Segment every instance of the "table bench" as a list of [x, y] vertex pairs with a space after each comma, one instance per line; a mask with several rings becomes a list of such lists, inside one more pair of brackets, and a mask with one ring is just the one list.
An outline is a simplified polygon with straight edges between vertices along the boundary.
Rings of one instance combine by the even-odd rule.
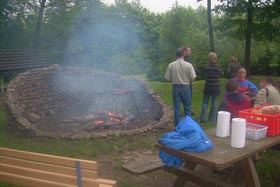
[[183, 166], [179, 168], [173, 167], [165, 167], [166, 170], [176, 175], [177, 177], [174, 186], [179, 187], [179, 186], [183, 187], [187, 181], [191, 181], [195, 183], [199, 184], [203, 186], [228, 186], [230, 185], [215, 181], [205, 177], [193, 170], [198, 165], [202, 165], [215, 170], [221, 170], [230, 167], [236, 163], [240, 163], [241, 168], [244, 178], [245, 185], [248, 187], [260, 187], [259, 179], [254, 164], [253, 159], [265, 150], [270, 148], [280, 143], [280, 135], [273, 137], [268, 137], [261, 139], [257, 141], [246, 139], [246, 144], [244, 148], [235, 148], [231, 147], [230, 142], [230, 137], [222, 138], [215, 136], [215, 129], [210, 129], [205, 131], [205, 132], [214, 145], [214, 148], [204, 153], [188, 152], [177, 150], [172, 149], [158, 142], [155, 146], [161, 150], [178, 157], [182, 158], [184, 162]]
[[31, 152], [17, 150], [0, 147], [0, 181], [17, 185], [29, 187], [111, 187], [115, 186], [116, 182], [115, 180], [104, 179], [98, 177], [97, 168], [97, 162], [88, 160], [78, 159], [66, 157], [56, 156]]

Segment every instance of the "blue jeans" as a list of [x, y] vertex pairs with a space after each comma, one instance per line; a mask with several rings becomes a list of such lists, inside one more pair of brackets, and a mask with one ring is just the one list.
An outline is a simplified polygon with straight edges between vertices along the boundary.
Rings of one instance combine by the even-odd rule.
[[202, 109], [200, 119], [200, 121], [205, 121], [206, 117], [206, 115], [208, 104], [210, 99], [212, 98], [211, 102], [211, 106], [209, 115], [208, 120], [211, 121], [215, 121], [216, 119], [216, 103], [218, 96], [214, 96], [204, 95], [203, 98]]
[[185, 114], [185, 116], [188, 115], [190, 116], [191, 114], [191, 107], [192, 103], [191, 94], [191, 90], [190, 85], [173, 85], [172, 91], [174, 110], [174, 120], [175, 126], [179, 123], [181, 119], [180, 115], [181, 109], [181, 103], [183, 103], [184, 110]]

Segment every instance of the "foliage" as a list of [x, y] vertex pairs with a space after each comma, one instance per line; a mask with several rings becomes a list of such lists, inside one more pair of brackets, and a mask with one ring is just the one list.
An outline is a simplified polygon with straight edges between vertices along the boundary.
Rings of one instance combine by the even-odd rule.
[[17, 48], [23, 47], [30, 48], [32, 45], [32, 37], [34, 25], [35, 20], [34, 19], [36, 13], [36, 9], [32, 5], [36, 0], [24, 0], [20, 1], [12, 0], [2, 0], [0, 3], [0, 49], [12, 48], [19, 47]]
[[[266, 0], [251, 0], [247, 1], [243, 0], [231, 0], [223, 1], [221, 0], [222, 4], [215, 8], [216, 13], [220, 15], [218, 24], [217, 25], [217, 29], [228, 36], [241, 41], [246, 38], [244, 61], [245, 67], [250, 68], [249, 71], [252, 69], [254, 73], [262, 73], [258, 71], [255, 71], [256, 63], [259, 59], [254, 58], [256, 57], [259, 58], [260, 56], [256, 53], [251, 53], [251, 41], [262, 41], [265, 43], [266, 40], [271, 41], [274, 39], [279, 40], [279, 18], [280, 14], [275, 10], [278, 10], [280, 5], [278, 1]], [[254, 44], [253, 50], [255, 49], [262, 48], [262, 45], [258, 45], [257, 47]], [[273, 66], [272, 64], [268, 64], [267, 67]], [[251, 57], [253, 57], [255, 61], [251, 61]], [[266, 45], [267, 48], [270, 45]], [[271, 71], [266, 71], [267, 73]]]
[[[77, 66], [87, 66], [106, 71], [130, 75], [146, 73], [149, 80], [163, 80], [164, 75], [167, 64], [175, 60], [175, 51], [177, 47], [191, 46], [193, 50], [192, 59], [198, 70], [198, 79], [203, 79], [203, 68], [207, 61], [207, 56], [210, 51], [207, 17], [207, 11], [205, 7], [194, 9], [190, 7], [182, 7], [176, 2], [170, 11], [159, 14], [155, 14], [142, 7], [140, 1], [117, 0], [114, 5], [108, 6], [98, 0], [46, 0], [40, 33], [38, 38], [39, 50], [54, 63]], [[276, 49], [279, 47], [279, 1], [259, 0], [253, 0], [254, 14], [251, 62], [254, 74], [263, 73], [261, 62], [266, 61], [265, 74], [269, 74], [271, 69], [279, 68], [280, 56]], [[37, 22], [40, 8], [39, 0], [1, 0], [0, 5], [0, 49], [23, 48], [30, 48], [36, 35]], [[230, 56], [234, 55], [241, 59], [244, 55], [245, 48], [244, 44], [246, 19], [246, 0], [227, 0], [221, 7], [217, 7], [217, 12], [212, 14], [212, 18], [214, 33], [215, 50], [219, 57], [219, 63], [225, 69]], [[232, 6], [224, 6], [228, 3]], [[274, 74], [280, 73], [274, 70]]]
[[[9, 118], [10, 114], [7, 113], [5, 107], [1, 106], [0, 115], [0, 146], [4, 147], [49, 154], [94, 160], [106, 160], [103, 156], [110, 155], [116, 155], [113, 159], [121, 163], [122, 159], [120, 155], [125, 153], [126, 151], [131, 152], [138, 151], [143, 149], [146, 150], [157, 151], [154, 147], [155, 138], [159, 138], [166, 131], [150, 132], [145, 134], [145, 139], [142, 134], [131, 136], [115, 136], [105, 139], [99, 138], [76, 140], [48, 139], [50, 138], [31, 138], [25, 137], [15, 131], [12, 126], [11, 119]], [[256, 168], [258, 172], [261, 184], [261, 186], [276, 186], [280, 184], [279, 177], [279, 151], [273, 150], [268, 150], [262, 155], [261, 160], [256, 161]], [[149, 84], [156, 93], [159, 94], [160, 98], [169, 105], [172, 106], [172, 101], [170, 100], [171, 88], [171, 84], [164, 82], [149, 82]], [[193, 106], [194, 113], [197, 119], [200, 113], [201, 105], [202, 92], [204, 81], [195, 81], [193, 84], [194, 95]], [[202, 127], [204, 129], [215, 127], [215, 123], [206, 122]], [[262, 77], [251, 77], [254, 83], [258, 82]], [[12, 187], [16, 185], [0, 183], [0, 186]], [[112, 168], [112, 170], [118, 170], [119, 174], [123, 172], [120, 168]], [[129, 180], [126, 180], [128, 186], [132, 185]], [[272, 77], [276, 80], [280, 81], [280, 77]], [[222, 79], [223, 89], [226, 79]], [[221, 101], [222, 96], [218, 97]], [[109, 161], [113, 161], [111, 157]], [[133, 185], [139, 185], [134, 183], [133, 183]]]
[[[280, 183], [279, 176], [278, 178], [280, 171], [280, 163], [278, 159], [275, 159], [275, 155], [279, 154], [279, 150], [270, 150], [272, 151], [267, 152], [264, 157], [263, 159], [256, 163], [256, 168], [258, 172], [258, 176], [259, 176], [261, 182], [261, 186], [278, 186], [276, 185]], [[279, 147], [277, 148], [279, 149]]]
[[[127, 151], [131, 152], [143, 149], [147, 149], [152, 151], [156, 151], [153, 145], [154, 145], [155, 140], [162, 136], [163, 131], [153, 132], [152, 135], [148, 135], [143, 138], [143, 135], [125, 136], [114, 136], [109, 138], [103, 139], [94, 138], [89, 140], [85, 139], [79, 140], [67, 140], [43, 138], [30, 138], [24, 137], [18, 134], [13, 130], [8, 128], [10, 124], [8, 114], [5, 109], [1, 106], [0, 113], [0, 146], [23, 150], [56, 155], [95, 160], [107, 160], [102, 156], [107, 155], [115, 155], [112, 159], [122, 163], [121, 157], [119, 156]], [[262, 186], [275, 186], [279, 185], [279, 151], [268, 150], [262, 155], [262, 159], [256, 162], [256, 168], [258, 172], [260, 180]], [[169, 83], [161, 82], [149, 82], [149, 84], [165, 103], [172, 106], [171, 95], [171, 86]], [[195, 117], [198, 118], [201, 108], [202, 88], [203, 90], [204, 81], [195, 81], [193, 84], [194, 95], [193, 102], [194, 102], [193, 109], [195, 112]], [[215, 127], [215, 123], [206, 122], [202, 127], [204, 129]], [[262, 77], [251, 77], [251, 80], [257, 84]], [[127, 186], [131, 186], [132, 181], [126, 179]], [[15, 186], [8, 184], [0, 183], [0, 186]], [[119, 169], [119, 173], [123, 172], [120, 168], [111, 168], [115, 170]], [[223, 89], [226, 79], [222, 79]], [[280, 77], [273, 77], [274, 79], [279, 81]], [[222, 96], [218, 97], [221, 101]]]

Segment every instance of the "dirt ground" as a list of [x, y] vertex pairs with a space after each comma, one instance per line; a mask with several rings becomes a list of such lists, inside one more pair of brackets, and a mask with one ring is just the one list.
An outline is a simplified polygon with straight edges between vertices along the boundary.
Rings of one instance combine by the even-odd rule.
[[[123, 168], [122, 166], [127, 163], [131, 162], [135, 162], [135, 160], [144, 159], [150, 156], [157, 156], [157, 152], [153, 152], [152, 150], [148, 150], [138, 149], [140, 150], [128, 151], [121, 155], [99, 155], [99, 173], [100, 177], [113, 179], [118, 180], [117, 187], [172, 187], [177, 177], [167, 172], [162, 168], [158, 168], [158, 169], [139, 174], [136, 174]], [[194, 169], [206, 178], [210, 178], [229, 183], [236, 187], [245, 185], [242, 182], [242, 175], [239, 171], [239, 166], [237, 165], [226, 169], [222, 171], [214, 171], [206, 167], [202, 166], [198, 166]], [[185, 186], [192, 187], [197, 187], [200, 186], [191, 182], [187, 182]], [[145, 134], [145, 137], [149, 136], [152, 140], [153, 134]], [[114, 160], [115, 157], [121, 158], [117, 160]]]
[[[97, 159], [99, 168], [99, 177], [117, 180], [117, 184], [116, 187], [172, 187], [177, 177], [173, 175], [160, 168], [145, 173], [137, 174], [133, 173], [123, 168], [122, 166], [128, 163], [135, 162], [135, 160], [144, 159], [148, 156], [158, 156], [158, 151], [154, 148], [148, 149], [140, 148], [132, 151], [127, 151], [121, 154], [113, 153], [101, 155], [98, 155]], [[227, 182], [231, 184], [236, 187], [240, 186], [244, 186], [242, 174], [241, 174], [239, 165], [235, 165], [231, 167], [221, 171], [214, 171], [210, 169], [203, 166], [198, 166], [194, 169], [203, 176], [207, 178], [211, 178], [220, 181]], [[171, 131], [171, 127], [166, 127], [166, 129], [162, 129], [157, 131], [153, 131], [146, 133], [136, 135], [133, 141], [137, 141], [141, 142], [144, 138], [152, 142], [156, 142], [158, 139], [161, 132], [166, 132]], [[197, 187], [200, 186], [190, 182], [187, 182], [185, 186], [192, 187]]]

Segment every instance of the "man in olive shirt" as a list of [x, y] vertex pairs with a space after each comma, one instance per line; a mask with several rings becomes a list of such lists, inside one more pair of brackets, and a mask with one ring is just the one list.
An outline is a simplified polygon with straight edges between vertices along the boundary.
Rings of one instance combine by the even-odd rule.
[[191, 92], [191, 86], [190, 88], [191, 83], [195, 80], [196, 76], [195, 70], [194, 69], [191, 63], [186, 63], [184, 60], [184, 48], [180, 48], [176, 50], [176, 54], [177, 60], [169, 64], [166, 71], [165, 76], [166, 80], [171, 82], [172, 84], [172, 92], [174, 111], [174, 120], [175, 126], [179, 123], [181, 119], [180, 116], [181, 102], [183, 104], [184, 108], [185, 115], [187, 115], [191, 116], [191, 107], [192, 103]]

